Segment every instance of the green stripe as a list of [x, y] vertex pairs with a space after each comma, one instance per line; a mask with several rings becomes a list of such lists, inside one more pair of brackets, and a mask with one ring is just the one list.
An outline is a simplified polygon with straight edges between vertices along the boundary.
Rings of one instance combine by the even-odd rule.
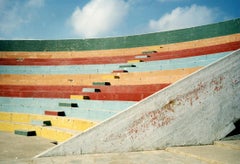
[[215, 37], [233, 34], [240, 33], [240, 28], [239, 26], [240, 22], [240, 18], [232, 20], [208, 25], [207, 25], [190, 28], [178, 30], [162, 32], [153, 33], [140, 35], [120, 37], [105, 38], [91, 39], [80, 39], [58, 40], [0, 40], [0, 51], [76, 51], [91, 50], [112, 49], [127, 48], [147, 46], [163, 44], [174, 43], [194, 40]]

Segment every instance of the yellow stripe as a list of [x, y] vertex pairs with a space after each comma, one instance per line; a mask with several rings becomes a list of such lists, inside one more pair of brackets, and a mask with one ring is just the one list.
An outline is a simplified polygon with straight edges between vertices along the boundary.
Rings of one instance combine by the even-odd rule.
[[0, 121], [0, 130], [3, 131], [14, 132], [16, 130], [32, 130], [36, 131], [37, 136], [45, 138], [52, 140], [55, 140], [59, 142], [62, 142], [68, 139], [74, 135], [74, 134], [68, 132], [64, 132], [60, 130], [53, 129], [46, 127], [35, 126], [28, 124], [18, 123], [12, 122]]
[[128, 63], [135, 63], [142, 62], [142, 60], [128, 60]]
[[70, 99], [79, 100], [83, 100], [84, 98], [84, 96], [82, 95], [70, 95]]
[[26, 123], [30, 124], [32, 120], [43, 120], [41, 121], [50, 120], [52, 124], [52, 126], [53, 126], [70, 129], [74, 130], [83, 131], [95, 125], [96, 123], [97, 122], [87, 121], [89, 120], [78, 119], [66, 117], [50, 116], [44, 115], [28, 114], [20, 113], [4, 112], [0, 112], [0, 120], [3, 121], [17, 122], [22, 123]]
[[[86, 74], [63, 75], [47, 75], [41, 76], [43, 75], [29, 74], [0, 74], [0, 84], [9, 85], [34, 85], [32, 86], [39, 85], [69, 85], [73, 86], [80, 85], [92, 85], [92, 83], [96, 81], [101, 82], [101, 78], [103, 83], [107, 79], [103, 79], [103, 76], [108, 75], [106, 76], [112, 77], [112, 74], [90, 74], [92, 75]], [[189, 68], [170, 70], [162, 70], [146, 72], [133, 72], [125, 74], [121, 74], [117, 80], [115, 78], [109, 79], [107, 81], [111, 83], [111, 85], [134, 85], [153, 84], [168, 83], [172, 83], [190, 74], [191, 73], [196, 71], [202, 67], [195, 67], [193, 68]]]
[[88, 57], [86, 58], [93, 57], [101, 57], [122, 56], [126, 56], [133, 55], [142, 54], [143, 51], [150, 51], [154, 50], [158, 52], [164, 52], [180, 50], [186, 49], [197, 48], [222, 44], [232, 42], [239, 41], [240, 39], [240, 34], [231, 34], [233, 35], [229, 35], [218, 37], [204, 39], [185, 42], [161, 45], [147, 46], [132, 48], [118, 49], [106, 50], [102, 50], [80, 51], [73, 51], [41, 52], [3, 52], [5, 51], [0, 52], [0, 58], [83, 58]]

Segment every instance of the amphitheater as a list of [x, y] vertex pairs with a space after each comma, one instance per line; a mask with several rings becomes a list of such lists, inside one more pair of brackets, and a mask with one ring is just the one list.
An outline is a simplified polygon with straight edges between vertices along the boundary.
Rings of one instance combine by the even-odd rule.
[[[47, 40], [0, 40], [0, 163], [238, 163], [240, 159], [240, 147], [239, 130], [240, 106], [240, 18], [233, 20], [195, 27], [177, 30], [121, 37], [85, 39]], [[11, 154], [14, 150], [16, 154]]]

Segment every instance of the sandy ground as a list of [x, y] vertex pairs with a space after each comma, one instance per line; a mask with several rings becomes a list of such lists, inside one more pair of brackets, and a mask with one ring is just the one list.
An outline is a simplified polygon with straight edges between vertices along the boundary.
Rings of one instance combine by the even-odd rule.
[[0, 163], [7, 163], [7, 161], [11, 161], [15, 162], [24, 160], [25, 159], [30, 159], [36, 155], [54, 146], [56, 146], [51, 142], [53, 141], [49, 140], [40, 137], [34, 136], [26, 137], [28, 136], [17, 135], [12, 133], [2, 132], [0, 130]]

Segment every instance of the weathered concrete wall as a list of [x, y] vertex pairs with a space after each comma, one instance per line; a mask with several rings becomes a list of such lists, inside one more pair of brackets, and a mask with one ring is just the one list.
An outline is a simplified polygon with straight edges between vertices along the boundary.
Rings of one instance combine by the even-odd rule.
[[213, 64], [162, 90], [147, 98], [119, 114], [94, 127], [47, 151], [42, 153], [37, 157], [46, 156], [51, 156], [77, 154], [94, 153], [119, 152], [148, 150], [161, 149], [171, 146], [208, 144], [225, 136], [234, 129], [233, 122], [240, 118], [240, 49], [232, 54]]

